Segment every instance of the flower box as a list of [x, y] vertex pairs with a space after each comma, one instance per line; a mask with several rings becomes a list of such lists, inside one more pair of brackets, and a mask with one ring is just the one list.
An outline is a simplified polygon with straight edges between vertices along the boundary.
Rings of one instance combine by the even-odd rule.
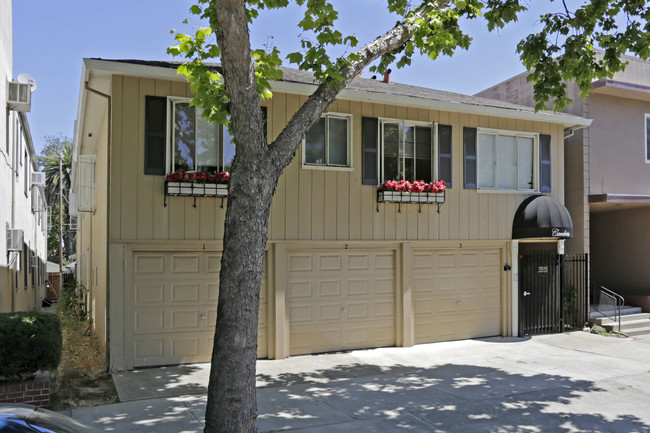
[[406, 192], [400, 191], [386, 190], [384, 191], [378, 191], [378, 202], [383, 203], [403, 203], [440, 204], [445, 203], [445, 191], [436, 193], [428, 192]]
[[178, 196], [201, 197], [228, 197], [228, 184], [215, 184], [191, 182], [177, 182], [165, 181], [165, 196]]

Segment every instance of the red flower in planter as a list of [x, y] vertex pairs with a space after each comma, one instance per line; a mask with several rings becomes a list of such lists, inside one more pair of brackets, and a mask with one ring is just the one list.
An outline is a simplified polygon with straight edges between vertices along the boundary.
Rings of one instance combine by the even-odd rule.
[[426, 192], [429, 193], [438, 193], [446, 191], [446, 186], [444, 180], [440, 180], [436, 182], [427, 183], [421, 180], [418, 180], [411, 182], [404, 180], [397, 181], [393, 180], [389, 180], [383, 184], [378, 186], [379, 191], [392, 191], [416, 193]]

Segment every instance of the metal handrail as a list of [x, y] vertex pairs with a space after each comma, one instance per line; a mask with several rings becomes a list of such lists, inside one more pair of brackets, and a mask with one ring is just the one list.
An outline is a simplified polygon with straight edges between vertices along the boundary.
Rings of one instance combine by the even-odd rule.
[[600, 305], [600, 303], [594, 305], [594, 309], [602, 314], [606, 317], [613, 321], [618, 322], [618, 332], [621, 333], [621, 310], [624, 305], [625, 300], [622, 296], [603, 286], [600, 286], [599, 290], [600, 292], [600, 296], [604, 295], [614, 301], [614, 319], [607, 313], [598, 309], [597, 305]]

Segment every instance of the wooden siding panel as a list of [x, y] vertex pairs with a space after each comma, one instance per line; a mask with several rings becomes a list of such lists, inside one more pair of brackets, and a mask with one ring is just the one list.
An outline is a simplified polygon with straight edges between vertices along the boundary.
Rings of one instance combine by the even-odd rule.
[[121, 238], [121, 198], [122, 176], [122, 131], [123, 107], [123, 76], [114, 76], [112, 82], [112, 128], [112, 142], [110, 148], [111, 166], [110, 181], [110, 211], [109, 238], [113, 240]]
[[[271, 207], [271, 211], [269, 225], [269, 239], [285, 239], [285, 228], [286, 200], [286, 176], [282, 175], [279, 179]], [[272, 110], [275, 114], [272, 118], [271, 124], [272, 126], [272, 137], [275, 139], [283, 129], [284, 125], [288, 122], [287, 113], [287, 95], [283, 93], [275, 93], [271, 101]]]
[[[285, 218], [285, 228], [286, 232], [284, 238], [294, 240], [299, 239], [299, 209], [300, 205], [299, 194], [299, 187], [302, 153], [297, 151], [295, 156], [284, 172], [285, 182], [286, 205]], [[286, 98], [285, 124], [289, 120], [298, 109], [300, 103], [298, 95], [287, 95]]]
[[122, 175], [124, 180], [121, 186], [120, 204], [121, 218], [121, 239], [137, 239], [137, 234], [138, 190], [137, 185], [139, 168], [138, 163], [138, 138], [139, 128], [138, 124], [139, 98], [139, 79], [132, 77], [123, 77], [122, 120]]
[[349, 227], [349, 240], [358, 240], [362, 239], [362, 221], [366, 224], [370, 224], [370, 219], [362, 220], [362, 206], [366, 205], [362, 201], [363, 196], [362, 191], [364, 187], [362, 184], [362, 145], [361, 147], [362, 106], [361, 102], [350, 102], [350, 112], [353, 113], [352, 124], [353, 129], [352, 134], [352, 165], [354, 169], [349, 175], [349, 194], [347, 198], [349, 209], [349, 217], [348, 221]]
[[[137, 239], [144, 239], [148, 240], [154, 237], [154, 227], [153, 220], [155, 191], [154, 190], [154, 181], [158, 176], [144, 174], [144, 150], [145, 100], [147, 95], [153, 95], [155, 91], [155, 81], [150, 79], [140, 79], [138, 102], [138, 128], [136, 137], [138, 158], [137, 159], [137, 188], [138, 192], [137, 211]], [[156, 205], [161, 206], [160, 202]]]

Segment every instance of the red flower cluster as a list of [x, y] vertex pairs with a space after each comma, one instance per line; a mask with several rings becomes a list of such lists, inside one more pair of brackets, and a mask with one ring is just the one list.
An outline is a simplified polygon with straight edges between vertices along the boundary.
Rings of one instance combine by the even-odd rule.
[[411, 182], [404, 180], [399, 181], [391, 180], [386, 182], [378, 187], [380, 191], [395, 191], [417, 193], [423, 192], [436, 193], [444, 192], [446, 190], [445, 181], [441, 180], [435, 183], [433, 182], [429, 183], [419, 180]]
[[230, 174], [227, 172], [219, 172], [215, 174], [210, 174], [203, 172], [190, 172], [180, 169], [167, 175], [167, 180], [170, 182], [192, 182], [213, 184], [220, 183], [227, 183], [230, 179]]

